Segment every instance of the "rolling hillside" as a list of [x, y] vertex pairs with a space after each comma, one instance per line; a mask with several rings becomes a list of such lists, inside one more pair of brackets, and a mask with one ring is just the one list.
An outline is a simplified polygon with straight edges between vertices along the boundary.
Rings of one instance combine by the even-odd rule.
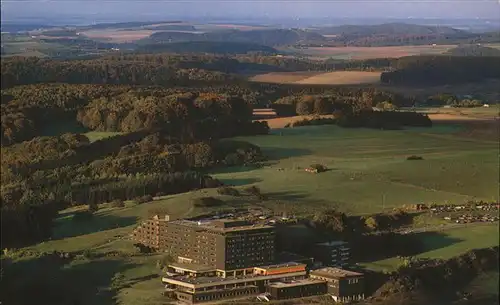
[[271, 47], [252, 43], [236, 42], [199, 41], [188, 41], [186, 42], [181, 42], [157, 44], [152, 44], [140, 46], [136, 51], [139, 52], [151, 52], [155, 53], [158, 52], [181, 53], [201, 53], [224, 54], [245, 54], [251, 52], [271, 53], [272, 54], [278, 53], [278, 51]]
[[144, 44], [174, 42], [199, 41], [232, 42], [251, 43], [269, 46], [292, 45], [296, 44], [316, 42], [320, 43], [326, 41], [326, 38], [317, 33], [300, 30], [270, 29], [264, 30], [251, 30], [247, 31], [233, 30], [211, 32], [199, 34], [180, 32], [158, 32], [153, 34], [140, 42]]
[[495, 48], [477, 45], [464, 45], [452, 49], [445, 53], [446, 55], [459, 56], [500, 56], [500, 50]]

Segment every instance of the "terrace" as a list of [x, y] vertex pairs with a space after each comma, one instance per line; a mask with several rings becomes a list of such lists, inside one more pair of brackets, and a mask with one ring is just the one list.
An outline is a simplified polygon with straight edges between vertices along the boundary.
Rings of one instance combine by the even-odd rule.
[[304, 279], [300, 280], [296, 280], [287, 282], [278, 282], [272, 283], [268, 285], [269, 287], [282, 288], [287, 288], [292, 287], [309, 285], [314, 284], [318, 284], [325, 283], [325, 281], [312, 279]]
[[274, 275], [269, 275], [251, 274], [243, 275], [232, 277], [225, 278], [221, 277], [194, 277], [181, 275], [179, 276], [167, 276], [162, 278], [162, 282], [166, 283], [171, 284], [193, 288], [201, 288], [205, 287], [238, 284], [249, 282], [261, 281], [268, 280], [279, 279], [285, 276], [290, 278], [295, 277], [299, 277], [307, 275], [305, 269], [304, 271], [285, 273]]
[[359, 277], [364, 275], [361, 273], [343, 269], [331, 267], [321, 268], [323, 269], [312, 270], [310, 273], [311, 275], [328, 278], [336, 278]]

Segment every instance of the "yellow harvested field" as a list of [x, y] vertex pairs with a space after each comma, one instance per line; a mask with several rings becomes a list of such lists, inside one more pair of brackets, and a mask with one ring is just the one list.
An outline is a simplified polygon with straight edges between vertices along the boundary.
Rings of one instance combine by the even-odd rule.
[[307, 115], [303, 116], [300, 116], [282, 117], [259, 120], [255, 120], [258, 121], [266, 121], [271, 129], [275, 129], [284, 128], [287, 124], [291, 123], [305, 119], [311, 119], [320, 117], [323, 118], [333, 118], [333, 115], [324, 115], [318, 116]]
[[262, 74], [254, 76], [249, 79], [251, 81], [258, 82], [281, 83], [292, 83], [303, 80], [308, 78], [323, 73], [321, 72], [272, 72], [270, 73]]
[[452, 114], [438, 113], [436, 114], [428, 114], [429, 118], [433, 121], [488, 121], [496, 119], [494, 118], [488, 118], [474, 117], [458, 114]]
[[295, 82], [295, 84], [331, 84], [335, 85], [348, 84], [356, 84], [379, 83], [380, 79], [381, 72], [372, 72], [350, 71], [339, 71], [335, 72], [324, 73], [317, 75]]
[[113, 42], [121, 43], [126, 42], [131, 42], [139, 40], [148, 37], [156, 31], [150, 30], [119, 30], [109, 29], [107, 30], [94, 30], [83, 32], [81, 34], [91, 39], [104, 39]]
[[331, 57], [337, 59], [360, 59], [383, 58], [395, 58], [414, 55], [435, 54], [441, 54], [457, 46], [455, 45], [438, 45], [434, 46], [430, 45], [423, 45], [419, 46], [398, 46], [376, 47], [312, 47], [304, 49], [293, 49], [293, 51], [298, 52], [304, 55], [317, 58], [327, 58]]
[[339, 85], [362, 84], [370, 84], [379, 83], [380, 79], [380, 72], [345, 71], [337, 71], [335, 72], [322, 73], [320, 72], [276, 72], [259, 75], [250, 78], [251, 81], [259, 82], [278, 83], [320, 85]]

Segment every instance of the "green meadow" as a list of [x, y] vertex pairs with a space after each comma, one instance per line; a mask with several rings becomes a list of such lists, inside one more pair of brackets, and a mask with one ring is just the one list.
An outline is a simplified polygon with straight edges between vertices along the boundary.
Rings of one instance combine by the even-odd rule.
[[[313, 126], [287, 129], [273, 130], [271, 135], [239, 138], [259, 145], [269, 158], [263, 167], [238, 167], [215, 170], [209, 173], [228, 184], [241, 188], [256, 184], [269, 198], [263, 201], [244, 196], [238, 197], [221, 196], [227, 207], [241, 207], [260, 206], [301, 215], [311, 214], [327, 208], [335, 208], [351, 214], [368, 214], [416, 203], [461, 203], [470, 199], [498, 200], [498, 143], [456, 136], [458, 126], [442, 126], [429, 129], [420, 128], [394, 131], [384, 131], [364, 129], [343, 129], [336, 126]], [[77, 207], [63, 211], [57, 221], [52, 240], [24, 249], [40, 251], [90, 251], [91, 257], [80, 257], [62, 268], [47, 268], [48, 276], [75, 281], [75, 285], [86, 295], [85, 303], [100, 305], [115, 302], [128, 305], [143, 304], [158, 305], [168, 303], [162, 295], [161, 271], [156, 264], [162, 255], [140, 255], [134, 248], [129, 238], [133, 228], [143, 219], [149, 217], [151, 210], [160, 208], [176, 217], [186, 217], [206, 212], [207, 210], [193, 207], [191, 199], [203, 196], [218, 196], [215, 189], [206, 189], [187, 193], [157, 198], [152, 202], [138, 205], [129, 201], [124, 208], [113, 208], [104, 203], [91, 220], [79, 223], [71, 219], [73, 212], [86, 207]], [[498, 245], [498, 225], [484, 225], [457, 229], [443, 232], [447, 238], [427, 238], [428, 250], [418, 256], [427, 257], [446, 258], [471, 249]], [[398, 258], [390, 258], [382, 261], [366, 263], [367, 267], [378, 270], [389, 270], [398, 264]], [[307, 173], [303, 169], [314, 163], [325, 164], [329, 170], [318, 174]], [[15, 258], [20, 268], [32, 268], [37, 259]], [[414, 161], [405, 160], [410, 155], [422, 156], [424, 160]]]

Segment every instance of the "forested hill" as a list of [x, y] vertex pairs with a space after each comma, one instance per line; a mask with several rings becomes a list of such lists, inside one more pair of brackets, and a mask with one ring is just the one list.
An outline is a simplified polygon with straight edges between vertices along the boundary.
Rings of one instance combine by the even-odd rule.
[[363, 37], [375, 35], [433, 35], [431, 34], [438, 35], [465, 35], [470, 33], [465, 31], [445, 26], [432, 26], [401, 23], [384, 23], [386, 24], [372, 25], [346, 25], [331, 27], [319, 28], [318, 32], [322, 34], [333, 35], [339, 35]]
[[445, 53], [446, 55], [459, 56], [500, 56], [500, 50], [495, 48], [478, 45], [464, 45], [452, 49], [448, 51]]
[[326, 38], [317, 33], [301, 30], [279, 29], [267, 29], [263, 30], [251, 30], [247, 31], [233, 30], [210, 32], [198, 34], [193, 33], [173, 32], [162, 32], [154, 33], [149, 37], [140, 42], [146, 44], [172, 42], [201, 41], [228, 42], [238, 42], [251, 43], [269, 46], [289, 45], [317, 43], [325, 42]]
[[449, 56], [441, 55], [439, 56], [413, 56], [400, 58], [393, 64], [395, 71], [382, 73], [381, 78], [381, 82], [397, 85], [440, 85], [464, 83], [481, 81], [487, 79], [500, 79], [500, 57], [484, 56]]
[[126, 60], [84, 60], [62, 61], [31, 58], [13, 58], [6, 60], [2, 60], [1, 65], [2, 74], [1, 83], [2, 88], [25, 84], [65, 82], [65, 83], [113, 84], [158, 85], [172, 86], [191, 85], [201, 82], [221, 83], [237, 80], [236, 76], [217, 71], [210, 71], [195, 67], [177, 67], [171, 63], [163, 62], [162, 58], [152, 61], [146, 60], [142, 61]]
[[186, 42], [182, 42], [159, 44], [140, 45], [135, 51], [142, 53], [156, 53], [160, 52], [183, 53], [199, 53], [222, 54], [246, 54], [252, 52], [256, 52], [268, 54], [274, 54], [279, 53], [277, 50], [271, 47], [253, 43], [237, 42], [197, 41], [190, 41]]
[[330, 37], [328, 44], [338, 45], [365, 46], [385, 46], [408, 45], [443, 44], [474, 43], [500, 42], [499, 32], [477, 34], [449, 27], [441, 26], [429, 26], [401, 23], [387, 23], [389, 24], [371, 25], [346, 25], [334, 27], [317, 28], [311, 31]]

